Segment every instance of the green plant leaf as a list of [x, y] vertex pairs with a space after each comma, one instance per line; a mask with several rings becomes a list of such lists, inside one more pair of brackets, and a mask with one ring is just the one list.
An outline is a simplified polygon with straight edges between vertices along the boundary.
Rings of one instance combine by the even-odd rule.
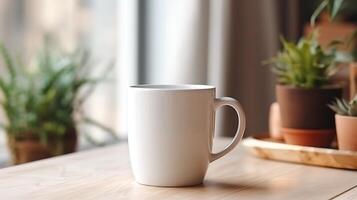
[[326, 0], [322, 1], [320, 5], [316, 8], [312, 15], [310, 19], [310, 24], [313, 28], [315, 25], [316, 20], [318, 17], [327, 6], [329, 2], [328, 1], [330, 0]]
[[277, 76], [279, 83], [304, 88], [312, 88], [321, 86], [328, 83], [331, 76], [336, 72], [337, 66], [335, 61], [336, 51], [324, 52], [320, 45], [318, 44], [315, 31], [312, 32], [314, 33], [305, 38], [301, 38], [296, 44], [285, 40], [284, 38], [280, 38], [284, 49], [267, 62], [271, 65], [273, 71]]
[[328, 105], [333, 111], [340, 115], [353, 116], [357, 116], [357, 100], [353, 100], [349, 102], [343, 99], [335, 99], [337, 100], [333, 103]]
[[16, 71], [12, 61], [11, 57], [3, 43], [0, 43], [0, 53], [4, 61], [5, 65], [7, 68], [10, 74], [11, 80], [14, 81], [16, 77]]
[[333, 40], [329, 42], [327, 46], [329, 48], [335, 48], [339, 46], [345, 45], [345, 41], [339, 40]]
[[341, 7], [344, 0], [328, 0], [327, 8], [330, 16], [333, 21], [335, 19], [337, 15], [340, 10]]
[[312, 15], [310, 19], [310, 24], [313, 28], [315, 25], [316, 20], [321, 13], [327, 8], [327, 10], [330, 16], [331, 20], [334, 20], [338, 14], [340, 10], [344, 0], [323, 0], [315, 10]]

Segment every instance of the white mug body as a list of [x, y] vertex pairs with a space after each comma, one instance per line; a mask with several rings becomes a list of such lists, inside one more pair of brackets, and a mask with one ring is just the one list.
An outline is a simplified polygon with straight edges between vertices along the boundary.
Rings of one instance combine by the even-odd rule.
[[[137, 182], [146, 185], [171, 187], [196, 185], [202, 183], [208, 167], [209, 163], [214, 161], [222, 157], [231, 151], [239, 142], [243, 136], [246, 123], [243, 109], [237, 100], [229, 97], [215, 98], [215, 87], [204, 85], [140, 85], [130, 87], [129, 92], [128, 140], [131, 165], [134, 176]], [[237, 112], [238, 118], [238, 129], [231, 143], [221, 151], [217, 153], [212, 153], [212, 146], [215, 124], [215, 110], [222, 106], [230, 106]]]
[[129, 115], [128, 138], [132, 170], [136, 181], [141, 184], [157, 186], [188, 186], [202, 183], [210, 161], [210, 154], [212, 146], [212, 141], [214, 129], [214, 121], [215, 115], [214, 110], [215, 88], [211, 86], [194, 86], [190, 85], [174, 86], [148, 86], [131, 87], [129, 93]]

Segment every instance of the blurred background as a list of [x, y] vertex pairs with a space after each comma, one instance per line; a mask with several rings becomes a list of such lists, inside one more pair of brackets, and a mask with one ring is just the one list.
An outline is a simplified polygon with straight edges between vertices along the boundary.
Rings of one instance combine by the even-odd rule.
[[[127, 133], [126, 121], [127, 109], [127, 86], [135, 84], [209, 84], [217, 87], [217, 96], [230, 96], [239, 100], [245, 109], [247, 117], [247, 135], [267, 133], [268, 127], [268, 119], [269, 107], [275, 100], [274, 78], [268, 67], [262, 65], [262, 61], [274, 55], [280, 49], [279, 38], [280, 34], [293, 42], [309, 31], [309, 19], [319, 0], [182, 0], [178, 1], [166, 0], [63, 0], [59, 1], [43, 0], [1, 0], [0, 5], [0, 39], [14, 55], [18, 55], [25, 63], [30, 62], [31, 58], [43, 44], [43, 35], [48, 34], [54, 35], [63, 48], [70, 50], [82, 45], [90, 49], [94, 58], [104, 62], [115, 61], [115, 69], [110, 77], [110, 81], [100, 85], [85, 105], [85, 111], [92, 117], [114, 130], [123, 141]], [[319, 39], [326, 43], [332, 38], [343, 37], [355, 29], [357, 16], [353, 14], [357, 9], [357, 1], [349, 1], [349, 6], [346, 7], [340, 20], [332, 24], [321, 18], [318, 23], [322, 31]], [[237, 126], [234, 112], [227, 107], [217, 112], [217, 134], [229, 136], [233, 135]], [[0, 145], [0, 163], [6, 163], [8, 158], [5, 134], [2, 134]], [[98, 140], [107, 142], [108, 138], [100, 130], [83, 128]], [[92, 65], [94, 74], [100, 65]], [[85, 142], [79, 146], [87, 146]]]

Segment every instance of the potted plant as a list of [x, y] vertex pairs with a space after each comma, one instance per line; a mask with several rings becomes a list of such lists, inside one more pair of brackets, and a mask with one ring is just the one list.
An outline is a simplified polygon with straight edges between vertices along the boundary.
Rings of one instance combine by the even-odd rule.
[[8, 144], [12, 157], [14, 163], [17, 164], [68, 153], [75, 152], [77, 144], [77, 132], [76, 125], [81, 121], [92, 121], [83, 114], [80, 109], [82, 104], [98, 81], [93, 79], [88, 78], [88, 54], [83, 51], [78, 51], [69, 54], [60, 51], [49, 45], [46, 45], [37, 58], [35, 64], [31, 66], [21, 66], [15, 63], [4, 46], [0, 43], [0, 53], [2, 57], [7, 71], [0, 74], [0, 90], [2, 94], [1, 104], [7, 119], [7, 123], [1, 124], [7, 134]]
[[282, 131], [284, 139], [287, 143], [307, 146], [326, 147], [330, 145], [335, 135], [334, 118], [334, 114], [326, 105], [342, 95], [342, 85], [334, 85], [330, 83], [330, 77], [336, 72], [335, 51], [325, 52], [318, 43], [316, 37], [316, 31], [308, 37], [302, 38], [295, 44], [282, 39], [283, 50], [268, 62], [272, 65], [272, 69], [278, 78], [278, 82], [276, 89], [277, 100], [280, 107]]
[[[311, 22], [312, 32], [308, 37], [300, 39], [296, 44], [282, 40], [283, 50], [277, 56], [272, 58], [268, 63], [273, 64], [273, 72], [277, 75], [278, 81], [276, 88], [277, 100], [280, 108], [281, 124], [281, 131], [286, 142], [292, 144], [320, 147], [329, 147], [335, 135], [335, 130], [334, 113], [328, 108], [327, 104], [342, 96], [342, 85], [332, 84], [331, 77], [337, 70], [337, 66], [336, 49], [331, 49], [328, 51], [323, 50], [317, 39], [317, 29], [315, 29], [315, 22], [318, 17], [325, 9], [332, 20], [336, 17], [342, 4], [343, 0], [324, 0], [316, 9], [311, 17]], [[338, 41], [334, 41], [328, 47], [335, 47], [341, 43]]]
[[349, 102], [343, 99], [336, 99], [336, 101], [332, 104], [328, 106], [332, 109], [332, 110], [336, 112], [335, 118], [336, 122], [336, 126], [338, 146], [340, 150], [346, 150], [357, 151], [357, 95], [354, 99]]

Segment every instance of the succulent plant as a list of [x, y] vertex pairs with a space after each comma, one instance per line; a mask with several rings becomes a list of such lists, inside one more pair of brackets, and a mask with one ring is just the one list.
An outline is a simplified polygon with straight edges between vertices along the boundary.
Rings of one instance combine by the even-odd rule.
[[348, 102], [344, 99], [336, 99], [336, 101], [332, 104], [328, 105], [330, 108], [338, 114], [341, 115], [349, 116], [353, 116], [357, 117], [357, 95], [354, 99], [349, 102]]
[[337, 68], [334, 49], [326, 53], [319, 44], [316, 38], [316, 32], [314, 31], [311, 35], [305, 38], [302, 38], [296, 43], [289, 42], [282, 38], [283, 50], [274, 57], [269, 60], [266, 64], [272, 64], [272, 70], [277, 76], [279, 84], [290, 85], [301, 88], [316, 88], [328, 84], [331, 76], [335, 73]]

